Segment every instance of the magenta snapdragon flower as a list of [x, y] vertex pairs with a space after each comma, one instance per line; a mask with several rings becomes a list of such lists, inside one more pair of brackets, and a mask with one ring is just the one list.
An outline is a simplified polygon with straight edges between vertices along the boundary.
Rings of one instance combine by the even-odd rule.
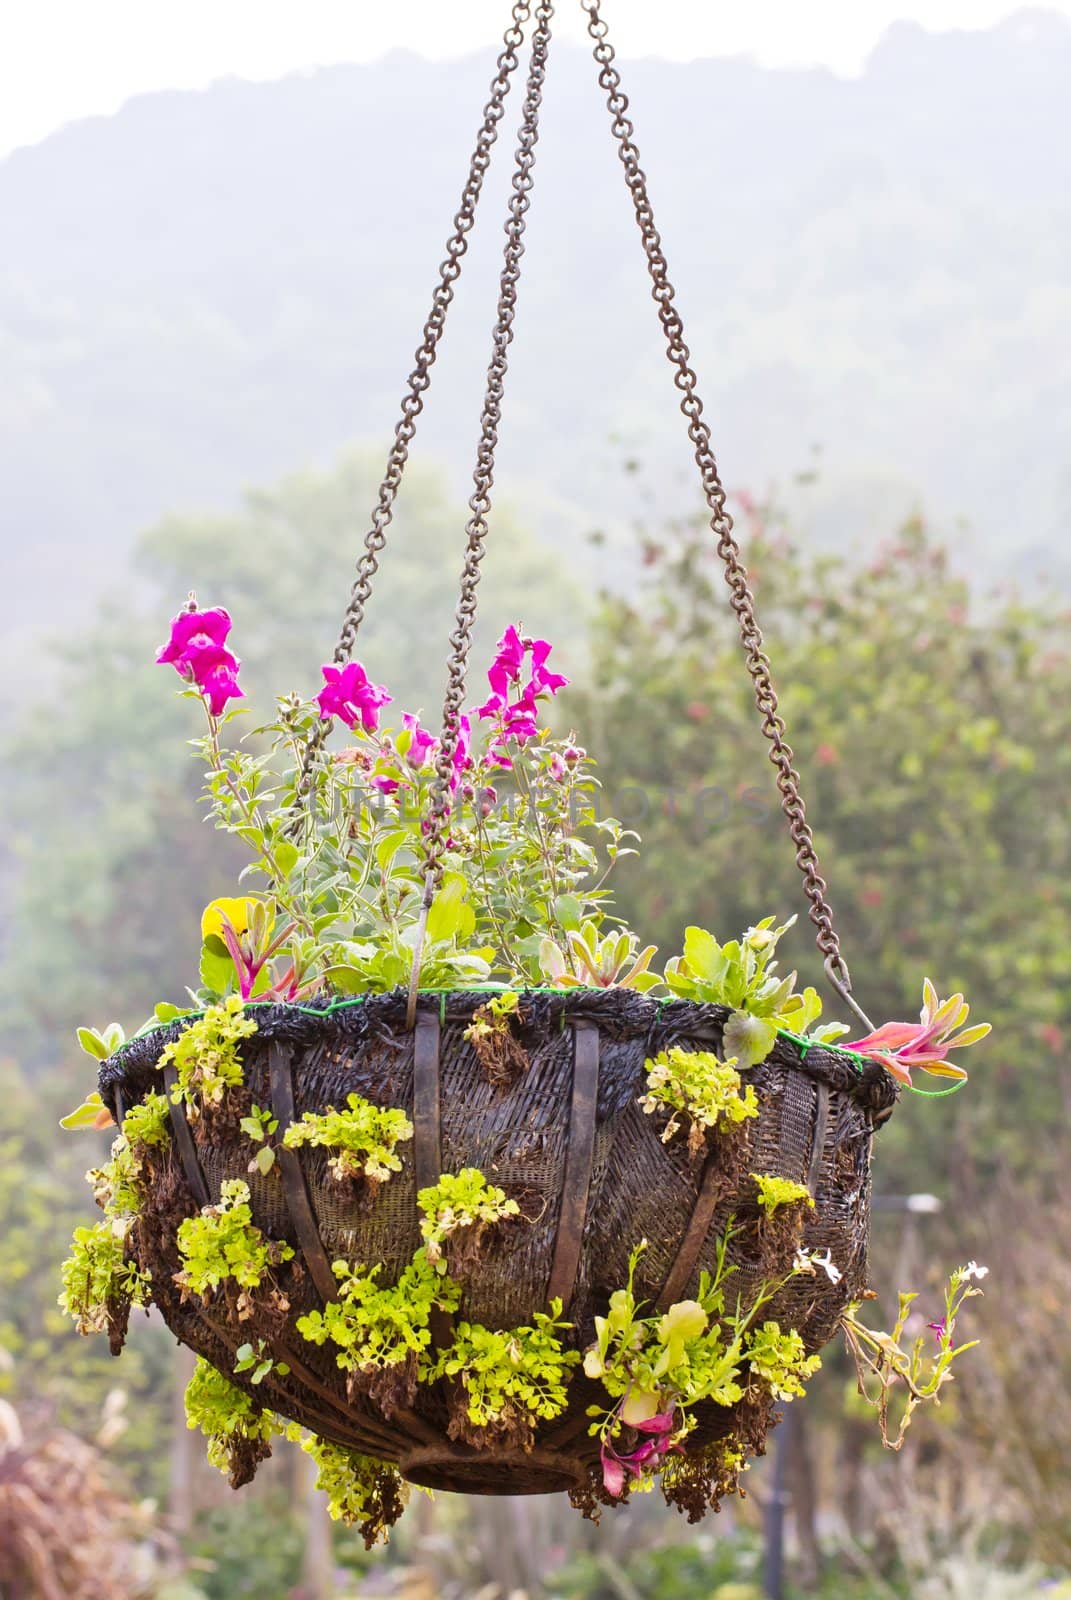
[[206, 650], [199, 654], [193, 666], [194, 679], [206, 700], [212, 717], [219, 717], [230, 699], [245, 697], [236, 677], [240, 662], [224, 647], [212, 651]]
[[172, 620], [169, 640], [156, 656], [157, 664], [171, 664], [183, 678], [196, 685], [204, 697], [212, 717], [219, 717], [230, 699], [245, 697], [236, 677], [241, 663], [224, 645], [232, 626], [229, 614], [224, 608], [199, 609], [184, 610]]
[[317, 697], [322, 719], [336, 717], [353, 730], [359, 721], [365, 732], [375, 732], [379, 725], [379, 712], [392, 698], [383, 686], [371, 683], [361, 663], [354, 660], [343, 667], [325, 664], [322, 669], [324, 685]]
[[462, 712], [458, 719], [458, 729], [452, 764], [453, 771], [449, 784], [450, 793], [455, 794], [464, 774], [473, 766], [471, 754], [471, 720], [468, 714]]
[[[556, 695], [569, 681], [564, 675], [550, 671], [546, 664], [552, 648], [548, 641], [522, 638], [517, 628], [511, 624], [498, 642], [495, 658], [487, 675], [491, 693], [486, 702], [476, 709], [481, 719], [493, 719], [497, 725], [489, 747], [501, 766], [510, 766], [507, 750], [509, 743], [523, 745], [538, 735], [538, 698]], [[527, 681], [524, 681], [526, 659], [529, 663]]]
[[417, 770], [422, 769], [437, 746], [437, 739], [421, 725], [418, 716], [406, 712], [403, 716], [403, 726], [411, 735], [405, 758], [409, 766]]

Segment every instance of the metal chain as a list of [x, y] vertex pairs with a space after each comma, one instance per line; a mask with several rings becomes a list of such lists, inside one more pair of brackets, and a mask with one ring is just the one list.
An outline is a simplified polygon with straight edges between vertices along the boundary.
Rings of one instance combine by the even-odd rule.
[[532, 187], [539, 118], [554, 8], [552, 0], [540, 0], [536, 13], [536, 24], [506, 226], [506, 243], [474, 477], [474, 491], [469, 501], [471, 516], [466, 526], [466, 552], [450, 653], [439, 750], [436, 761], [436, 779], [426, 847], [428, 895], [440, 876], [450, 804], [450, 787], [460, 731], [460, 717], [466, 689], [467, 666], [491, 502], [496, 450], [509, 349], [512, 340], [525, 227]]
[[[333, 660], [341, 665], [351, 657], [393, 517], [394, 506], [431, 378], [431, 373], [468, 246], [468, 236], [474, 224], [481, 193], [525, 35], [524, 30], [532, 15], [532, 0], [516, 0], [507, 27], [462, 194], [432, 300], [401, 407], [401, 413], [351, 591]], [[307, 793], [312, 767], [330, 728], [330, 720], [319, 719], [305, 749], [297, 793], [299, 807]]]
[[771, 761], [777, 770], [777, 785], [810, 906], [809, 914], [828, 976], [841, 991], [850, 990], [850, 974], [842, 953], [801, 792], [801, 781], [778, 706], [752, 596], [713, 450], [681, 319], [649, 196], [624, 92], [597, 0], [582, 0], [600, 79], [612, 120], [612, 129], [639, 225], [658, 312], [688, 428], [730, 594], [730, 601], [739, 623], [742, 642]]

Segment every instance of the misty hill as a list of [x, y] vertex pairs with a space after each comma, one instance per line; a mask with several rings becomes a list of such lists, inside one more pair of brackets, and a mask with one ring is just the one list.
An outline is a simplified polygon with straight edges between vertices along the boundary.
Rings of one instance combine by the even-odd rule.
[[[984, 32], [931, 35], [908, 23], [893, 27], [857, 82], [822, 71], [769, 71], [740, 60], [625, 64], [641, 146], [727, 481], [761, 491], [774, 482], [816, 536], [844, 542], [886, 526], [916, 501], [941, 518], [965, 517], [970, 557], [1000, 571], [1004, 538], [1021, 570], [1062, 564], [1071, 505], [1071, 109], [1071, 24], [1041, 10]], [[325, 462], [351, 440], [387, 442], [491, 72], [487, 58], [437, 65], [399, 54], [374, 65], [331, 68], [265, 85], [223, 81], [204, 93], [158, 94], [131, 101], [117, 116], [78, 123], [0, 163], [0, 469], [10, 657], [29, 631], [71, 618], [88, 595], [124, 582], [124, 557], [137, 530], [169, 511], [230, 506], [244, 483], [271, 481], [306, 461]], [[633, 512], [621, 459], [643, 457], [648, 511], [690, 505], [689, 457], [635, 231], [590, 60], [563, 48], [551, 65], [502, 450], [502, 492], [548, 538], [569, 549], [578, 533]], [[469, 470], [493, 301], [511, 130], [500, 149], [417, 450], [446, 462], [459, 491]], [[369, 508], [354, 506], [355, 547]]]

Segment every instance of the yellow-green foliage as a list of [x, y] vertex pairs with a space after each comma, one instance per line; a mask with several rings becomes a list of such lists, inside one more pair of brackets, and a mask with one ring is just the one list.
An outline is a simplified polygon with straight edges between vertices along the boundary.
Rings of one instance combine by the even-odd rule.
[[387, 1531], [408, 1500], [409, 1489], [395, 1467], [315, 1436], [309, 1436], [302, 1443], [302, 1448], [314, 1461], [318, 1470], [315, 1487], [327, 1495], [328, 1511], [331, 1519], [360, 1527], [368, 1547], [386, 1539]]
[[423, 1366], [430, 1341], [429, 1323], [432, 1310], [455, 1311], [460, 1303], [460, 1289], [448, 1276], [437, 1271], [423, 1250], [417, 1252], [394, 1287], [381, 1287], [378, 1280], [381, 1268], [350, 1267], [344, 1260], [333, 1262], [333, 1271], [339, 1282], [338, 1299], [319, 1311], [312, 1311], [298, 1320], [297, 1329], [307, 1341], [319, 1345], [329, 1342], [337, 1348], [336, 1364], [344, 1370], [369, 1372], [403, 1363], [413, 1354]]
[[295, 1252], [284, 1242], [267, 1239], [252, 1222], [249, 1186], [240, 1179], [222, 1183], [220, 1202], [216, 1205], [203, 1208], [199, 1215], [185, 1219], [178, 1228], [177, 1246], [185, 1265], [177, 1280], [183, 1288], [202, 1294], [218, 1288], [223, 1282], [232, 1281], [244, 1289], [257, 1289], [273, 1266], [290, 1259]]
[[165, 1046], [159, 1057], [159, 1066], [173, 1064], [178, 1077], [171, 1096], [176, 1103], [183, 1102], [192, 1116], [197, 1116], [202, 1106], [221, 1104], [228, 1091], [242, 1085], [243, 1071], [239, 1049], [241, 1042], [258, 1031], [256, 1021], [245, 1015], [243, 1002], [239, 996], [233, 995], [217, 1005], [209, 1007], [200, 1018], [193, 1019], [178, 1038]]
[[57, 1303], [71, 1317], [81, 1335], [107, 1331], [110, 1318], [125, 1301], [142, 1306], [147, 1303], [150, 1285], [149, 1275], [140, 1271], [125, 1255], [126, 1224], [104, 1220], [90, 1227], [79, 1227], [74, 1232], [71, 1255], [62, 1267], [62, 1292]]
[[782, 1331], [776, 1320], [769, 1320], [747, 1335], [744, 1349], [753, 1375], [766, 1382], [775, 1398], [786, 1401], [804, 1394], [804, 1381], [822, 1366], [819, 1355], [807, 1356], [801, 1336], [794, 1330]]
[[122, 1133], [131, 1146], [161, 1147], [169, 1142], [170, 1136], [169, 1112], [167, 1098], [162, 1094], [150, 1093], [143, 1100], [132, 1105], [123, 1118]]
[[663, 1142], [669, 1142], [680, 1129], [683, 1118], [689, 1123], [688, 1143], [693, 1150], [701, 1148], [708, 1134], [726, 1131], [736, 1125], [758, 1116], [759, 1108], [754, 1088], [750, 1084], [743, 1088], [734, 1058], [723, 1062], [712, 1052], [689, 1051], [676, 1046], [647, 1061], [647, 1092], [639, 1102], [648, 1114], [669, 1110], [670, 1116], [662, 1135]]
[[442, 1257], [444, 1240], [459, 1230], [477, 1227], [481, 1229], [502, 1219], [519, 1214], [519, 1205], [515, 1200], [508, 1198], [503, 1190], [489, 1183], [477, 1168], [466, 1168], [456, 1175], [443, 1174], [437, 1185], [422, 1189], [418, 1195], [418, 1207], [423, 1213], [421, 1229], [428, 1257], [433, 1263]]
[[336, 1151], [328, 1165], [337, 1180], [363, 1178], [377, 1183], [385, 1181], [403, 1166], [395, 1146], [412, 1138], [414, 1128], [402, 1110], [378, 1107], [354, 1092], [347, 1096], [347, 1110], [330, 1109], [323, 1113], [306, 1112], [301, 1121], [293, 1124], [286, 1130], [283, 1143], [291, 1149], [307, 1144]]
[[777, 1175], [751, 1173], [756, 1184], [758, 1205], [771, 1217], [781, 1207], [805, 1204], [810, 1208], [814, 1208], [814, 1201], [806, 1185]]
[[185, 1391], [185, 1407], [188, 1429], [200, 1429], [207, 1439], [208, 1461], [225, 1475], [231, 1470], [231, 1452], [238, 1443], [253, 1440], [266, 1444], [284, 1431], [284, 1426], [272, 1413], [261, 1408], [242, 1390], [232, 1383], [202, 1358], [198, 1358], [193, 1375]]
[[564, 1348], [558, 1335], [572, 1326], [561, 1320], [562, 1301], [553, 1300], [549, 1314], [535, 1313], [532, 1325], [496, 1332], [480, 1325], [463, 1322], [458, 1326], [453, 1344], [441, 1354], [429, 1377], [459, 1377], [464, 1387], [468, 1419], [478, 1429], [490, 1428], [508, 1412], [526, 1413], [533, 1427], [537, 1420], [551, 1420], [565, 1410], [570, 1369], [580, 1361], [579, 1353]]

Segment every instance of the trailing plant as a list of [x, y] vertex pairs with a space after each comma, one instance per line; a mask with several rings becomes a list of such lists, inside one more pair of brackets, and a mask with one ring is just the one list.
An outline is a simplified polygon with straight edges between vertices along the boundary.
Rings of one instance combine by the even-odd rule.
[[268, 1239], [252, 1221], [249, 1186], [239, 1179], [222, 1182], [219, 1203], [203, 1207], [198, 1216], [188, 1217], [179, 1226], [175, 1242], [184, 1265], [175, 1280], [183, 1292], [209, 1297], [222, 1286], [233, 1284], [246, 1292], [238, 1298], [238, 1317], [251, 1316], [255, 1302], [249, 1292], [260, 1288], [276, 1266], [292, 1258], [295, 1252], [286, 1242]]
[[[860, 1302], [848, 1307], [840, 1321], [855, 1366], [860, 1396], [876, 1411], [883, 1442], [891, 1449], [900, 1450], [916, 1410], [928, 1404], [940, 1406], [942, 1388], [954, 1379], [953, 1365], [965, 1352], [977, 1346], [977, 1339], [957, 1345], [955, 1335], [957, 1322], [966, 1301], [983, 1293], [977, 1286], [988, 1274], [989, 1269], [972, 1261], [952, 1273], [944, 1290], [944, 1315], [925, 1326], [932, 1344], [923, 1332], [911, 1339], [906, 1332], [918, 1294], [900, 1292], [897, 1318], [890, 1332], [874, 1331], [860, 1320]], [[895, 1429], [890, 1422], [890, 1408], [894, 1400], [901, 1402], [900, 1417]]]
[[358, 1528], [368, 1549], [386, 1540], [389, 1530], [402, 1514], [409, 1497], [409, 1488], [395, 1467], [315, 1436], [307, 1436], [302, 1443], [302, 1448], [315, 1462], [317, 1469], [315, 1487], [326, 1494], [329, 1515], [332, 1519]]
[[464, 1032], [464, 1039], [470, 1043], [493, 1084], [499, 1087], [505, 1086], [528, 1067], [528, 1057], [513, 1031], [513, 1024], [524, 1019], [519, 996], [515, 990], [506, 990], [493, 996], [474, 1012], [472, 1021]]
[[200, 1430], [206, 1437], [208, 1462], [230, 1479], [232, 1486], [238, 1488], [252, 1479], [260, 1462], [271, 1456], [272, 1440], [285, 1432], [285, 1425], [199, 1356], [185, 1393], [185, 1408], [188, 1428]]
[[258, 1031], [255, 1019], [246, 1015], [242, 999], [234, 994], [219, 1003], [207, 1007], [202, 1016], [191, 1021], [177, 1038], [165, 1045], [159, 1058], [160, 1066], [173, 1065], [178, 1078], [170, 1094], [174, 1102], [184, 1104], [188, 1116], [195, 1120], [205, 1107], [219, 1107], [229, 1092], [243, 1085], [243, 1069], [240, 1054], [240, 1044]]
[[328, 1164], [329, 1170], [338, 1181], [363, 1180], [375, 1189], [403, 1167], [395, 1146], [413, 1137], [413, 1126], [401, 1110], [376, 1106], [356, 1093], [347, 1095], [347, 1109], [330, 1108], [322, 1113], [306, 1112], [301, 1120], [290, 1125], [285, 1132], [283, 1142], [289, 1149], [311, 1144], [334, 1152]]
[[423, 1214], [421, 1229], [426, 1255], [431, 1263], [439, 1263], [447, 1253], [449, 1271], [456, 1277], [465, 1275], [478, 1258], [486, 1231], [507, 1217], [518, 1216], [520, 1208], [517, 1201], [508, 1197], [503, 1190], [489, 1183], [477, 1168], [466, 1168], [456, 1175], [443, 1174], [437, 1184], [419, 1191], [417, 1198], [418, 1208]]
[[118, 1322], [123, 1330], [130, 1305], [144, 1306], [148, 1304], [151, 1280], [127, 1254], [126, 1242], [129, 1223], [105, 1219], [91, 1226], [78, 1227], [74, 1232], [71, 1255], [62, 1267], [62, 1291], [58, 1304], [73, 1320], [79, 1333], [85, 1335], [113, 1330]]
[[460, 1288], [442, 1269], [443, 1263], [433, 1264], [424, 1250], [418, 1250], [393, 1287], [384, 1287], [378, 1282], [382, 1267], [352, 1267], [343, 1260], [334, 1261], [332, 1270], [338, 1281], [338, 1298], [320, 1311], [313, 1311], [298, 1319], [297, 1330], [310, 1344], [335, 1346], [337, 1367], [347, 1373], [352, 1388], [368, 1392], [388, 1417], [398, 1408], [411, 1404], [418, 1383], [429, 1371], [430, 1322], [433, 1311], [453, 1312], [460, 1304]]
[[694, 1408], [703, 1401], [733, 1408], [757, 1385], [762, 1394], [785, 1399], [802, 1392], [802, 1381], [821, 1365], [819, 1356], [808, 1356], [798, 1335], [783, 1335], [776, 1321], [754, 1328], [759, 1314], [798, 1268], [776, 1282], [759, 1284], [748, 1305], [728, 1306], [724, 1286], [734, 1271], [727, 1258], [733, 1231], [727, 1230], [718, 1242], [715, 1272], [701, 1274], [696, 1299], [675, 1303], [665, 1313], [643, 1312], [634, 1289], [635, 1272], [646, 1243], [631, 1252], [627, 1286], [611, 1295], [607, 1315], [595, 1319], [596, 1338], [584, 1356], [584, 1374], [602, 1384], [613, 1405], [589, 1408], [591, 1435], [599, 1439], [605, 1492], [618, 1499], [630, 1483], [647, 1480], [664, 1465], [666, 1456], [680, 1445], [695, 1425]]
[[452, 1345], [442, 1352], [428, 1375], [431, 1380], [444, 1376], [459, 1380], [463, 1395], [450, 1420], [449, 1436], [478, 1447], [493, 1443], [528, 1450], [540, 1421], [551, 1421], [565, 1410], [570, 1371], [580, 1360], [579, 1352], [563, 1347], [560, 1335], [570, 1330], [572, 1325], [562, 1319], [562, 1301], [555, 1298], [548, 1313], [535, 1313], [532, 1325], [499, 1332], [466, 1321], [458, 1325]]
[[648, 1114], [669, 1111], [670, 1115], [661, 1136], [663, 1142], [668, 1142], [680, 1131], [683, 1121], [688, 1123], [688, 1145], [693, 1154], [701, 1150], [711, 1134], [727, 1132], [759, 1114], [758, 1098], [752, 1085], [743, 1086], [734, 1057], [723, 1062], [710, 1052], [691, 1051], [675, 1046], [646, 1061], [647, 1091], [639, 1102]]

